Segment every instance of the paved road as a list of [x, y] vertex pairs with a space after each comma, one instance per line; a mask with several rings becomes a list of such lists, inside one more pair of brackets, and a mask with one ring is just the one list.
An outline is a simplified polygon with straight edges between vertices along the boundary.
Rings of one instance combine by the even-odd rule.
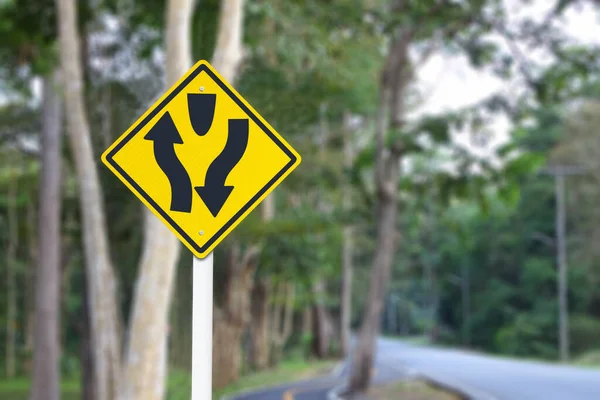
[[[417, 373], [443, 384], [464, 390], [478, 400], [600, 400], [600, 370], [595, 370], [526, 361], [520, 361], [483, 355], [457, 350], [443, 349], [413, 345], [400, 341], [388, 339], [379, 339], [375, 364], [375, 383], [383, 383], [402, 378], [410, 374]], [[337, 371], [337, 375], [289, 385], [237, 397], [236, 400], [325, 400], [330, 389], [346, 382], [348, 374], [348, 363], [342, 369]]]
[[477, 354], [457, 350], [441, 349], [410, 345], [395, 340], [379, 339], [378, 351], [386, 356], [386, 362], [402, 367], [408, 368], [448, 385], [461, 387], [471, 391], [478, 399], [485, 400], [600, 400], [600, 370], [595, 370], [527, 361], [520, 361]]

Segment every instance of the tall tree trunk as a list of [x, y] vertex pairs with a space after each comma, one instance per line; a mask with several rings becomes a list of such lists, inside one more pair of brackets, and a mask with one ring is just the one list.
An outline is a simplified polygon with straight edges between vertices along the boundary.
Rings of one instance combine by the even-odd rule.
[[[351, 337], [351, 316], [352, 294], [353, 253], [353, 230], [351, 225], [343, 226], [342, 261], [341, 309], [340, 322], [340, 349], [344, 356], [348, 356], [350, 351]], [[350, 114], [344, 113], [344, 164], [346, 168], [351, 168], [353, 161], [353, 148], [352, 150], [353, 132], [350, 123]], [[351, 199], [351, 189], [349, 183], [344, 186], [343, 207], [347, 213], [352, 206]]]
[[[61, 279], [59, 293], [59, 302], [60, 306], [59, 313], [61, 315], [67, 315], [69, 311], [69, 296], [71, 285], [72, 274], [71, 273], [72, 269], [73, 241], [74, 243], [72, 232], [63, 232], [61, 240], [61, 250], [59, 263], [61, 267], [60, 274]], [[59, 344], [61, 352], [64, 345], [67, 339], [67, 327], [59, 324]], [[73, 212], [69, 212], [64, 223], [65, 227], [64, 231], [68, 229], [66, 226], [73, 226], [77, 224], [77, 218]], [[64, 169], [63, 170], [63, 176], [65, 176]]]
[[38, 239], [40, 256], [37, 273], [35, 308], [36, 306], [34, 367], [30, 400], [58, 400], [60, 396], [59, 388], [60, 378], [60, 351], [59, 340], [60, 318], [60, 266], [61, 238], [61, 177], [62, 107], [57, 88], [59, 74], [57, 71], [54, 76], [45, 79], [43, 89], [41, 180], [39, 194], [39, 212]]
[[7, 274], [6, 279], [7, 288], [6, 295], [7, 312], [6, 317], [6, 341], [5, 348], [6, 350], [5, 359], [6, 377], [13, 378], [16, 373], [16, 319], [17, 315], [16, 302], [16, 273], [17, 253], [19, 236], [18, 225], [18, 219], [17, 198], [18, 172], [15, 165], [11, 166], [11, 173], [8, 197], [8, 243], [6, 265]]
[[[251, 306], [252, 322], [250, 330], [250, 339], [251, 343], [250, 362], [251, 367], [258, 371], [263, 370], [269, 365], [270, 355], [270, 320], [269, 303], [271, 287], [271, 280], [267, 277], [257, 278], [251, 294]], [[263, 221], [267, 223], [273, 220], [275, 213], [275, 199], [273, 193], [265, 198], [261, 205], [261, 213]]]
[[257, 279], [254, 285], [251, 296], [251, 336], [250, 334], [251, 343], [250, 364], [253, 369], [260, 371], [268, 367], [270, 354], [270, 345], [269, 325], [270, 321], [269, 304], [270, 282], [268, 278]]
[[323, 280], [319, 280], [313, 284], [312, 289], [313, 296], [315, 300], [313, 307], [312, 321], [313, 325], [313, 352], [316, 357], [321, 358], [326, 358], [329, 354], [329, 353], [333, 330], [331, 318], [324, 303], [326, 294], [325, 282]]
[[[81, 377], [81, 400], [96, 400], [94, 365], [93, 359], [94, 353], [92, 343], [91, 322], [89, 302], [89, 295], [86, 285], [82, 289], [82, 314], [79, 326], [80, 326], [81, 342], [81, 353], [80, 360], [82, 372]], [[84, 269], [83, 274], [83, 279], [86, 279], [86, 272]]]
[[313, 356], [312, 346], [314, 342], [312, 339], [313, 317], [312, 311], [312, 307], [309, 305], [303, 308], [301, 319], [301, 342], [303, 354], [305, 358], [309, 359]]
[[469, 347], [471, 343], [470, 321], [471, 317], [470, 292], [470, 262], [468, 254], [461, 266], [461, 284], [462, 328], [462, 336], [463, 346]]
[[108, 241], [103, 201], [91, 140], [89, 124], [83, 100], [83, 81], [76, 7], [74, 0], [57, 0], [60, 52], [64, 84], [65, 108], [70, 111], [66, 114], [67, 127], [71, 149], [75, 162], [79, 187], [81, 213], [83, 220], [83, 232], [85, 259], [87, 271], [87, 288], [89, 292], [92, 341], [95, 379], [96, 400], [113, 400], [119, 391], [120, 375], [120, 343], [116, 280], [109, 252]]
[[238, 75], [238, 68], [244, 56], [244, 51], [242, 43], [243, 33], [244, 7], [244, 0], [222, 0], [220, 9], [219, 28], [217, 36], [215, 51], [212, 58], [211, 63], [228, 82], [233, 85]]
[[[430, 259], [430, 255], [426, 253], [420, 256], [420, 260], [423, 267], [424, 276], [427, 283], [428, 291], [427, 295], [428, 299], [428, 307], [430, 314], [429, 329], [425, 332], [431, 342], [436, 344], [438, 333], [438, 322], [439, 300], [439, 292], [437, 278], [436, 267]], [[425, 237], [424, 248], [434, 248], [434, 243], [429, 241], [430, 236], [433, 234], [432, 229], [427, 220], [429, 216], [426, 216], [426, 220], [424, 224], [424, 229], [426, 229]]]
[[28, 359], [27, 364], [24, 369], [24, 373], [28, 375], [32, 374], [32, 359], [29, 358], [32, 353], [34, 346], [34, 330], [35, 308], [35, 272], [38, 258], [37, 255], [38, 247], [37, 234], [37, 226], [36, 228], [37, 219], [36, 204], [33, 202], [29, 202], [27, 208], [27, 230], [29, 253], [29, 264], [26, 271], [25, 282], [24, 308], [25, 316], [25, 325], [24, 329], [25, 343], [25, 348], [28, 354]]
[[[325, 305], [326, 287], [325, 281], [319, 276], [311, 287], [315, 303], [314, 305], [313, 324], [314, 328], [313, 347], [315, 351], [315, 355], [320, 358], [326, 357], [329, 352], [332, 336], [331, 321]], [[318, 157], [320, 162], [324, 163], [327, 157], [326, 148], [329, 137], [329, 130], [326, 112], [327, 106], [323, 103], [320, 107], [319, 129], [318, 133], [320, 145]], [[326, 213], [326, 206], [325, 202], [318, 192], [314, 193], [316, 204], [316, 209], [323, 213]]]
[[439, 291], [439, 285], [437, 277], [437, 271], [435, 265], [430, 265], [429, 267], [431, 271], [431, 284], [430, 282], [431, 290], [431, 323], [430, 330], [428, 335], [431, 342], [433, 343], [437, 343], [439, 336], [439, 323], [438, 319], [440, 298]]
[[274, 306], [274, 316], [271, 334], [272, 344], [271, 365], [275, 366], [279, 363], [282, 357], [283, 349], [292, 332], [293, 320], [295, 289], [292, 283], [286, 282], [279, 284], [279, 289], [276, 293], [277, 297]]
[[[260, 249], [256, 246], [249, 246], [241, 257], [238, 245], [233, 245], [230, 250], [227, 275], [228, 275], [223, 304], [219, 306], [215, 305], [213, 320], [213, 386], [217, 388], [222, 387], [238, 379], [241, 366], [241, 338], [250, 316], [250, 295], [252, 288], [253, 275], [256, 268], [256, 263]], [[221, 5], [218, 31], [215, 50], [210, 64], [231, 84], [235, 84], [239, 65], [243, 57], [242, 41], [244, 0], [222, 0]]]
[[377, 243], [374, 256], [369, 291], [358, 344], [353, 361], [348, 391], [352, 393], [365, 391], [370, 383], [377, 338], [380, 327], [381, 314], [396, 248], [397, 236], [396, 225], [399, 170], [402, 151], [402, 143], [395, 143], [387, 150], [384, 144], [388, 125], [388, 112], [390, 113], [392, 129], [401, 129], [404, 113], [404, 101], [405, 89], [410, 78], [408, 50], [412, 35], [411, 30], [403, 30], [393, 42], [382, 74], [377, 126], [377, 145], [375, 178], [378, 202], [377, 219]]
[[[180, 252], [180, 244], [178, 239], [160, 220], [144, 207], [145, 228], [144, 233], [144, 244], [137, 283], [135, 289], [128, 341], [123, 373], [124, 379], [121, 399], [143, 399], [147, 400], [162, 399], [165, 393], [166, 350], [168, 343], [168, 315], [172, 294], [177, 263]], [[194, 0], [170, 0], [168, 4], [166, 26], [166, 77], [167, 85], [172, 85], [191, 68], [190, 25], [194, 4]]]
[[310, 306], [308, 306], [304, 308], [302, 315], [302, 334], [305, 336], [311, 335], [312, 329], [312, 310]]

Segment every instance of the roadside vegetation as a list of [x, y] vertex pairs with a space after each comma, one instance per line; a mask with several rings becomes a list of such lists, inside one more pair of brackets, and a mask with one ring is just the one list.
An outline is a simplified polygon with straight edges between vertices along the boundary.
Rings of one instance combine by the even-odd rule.
[[600, 368], [600, 350], [594, 350], [585, 353], [577, 359], [576, 363], [581, 366], [596, 368]]
[[[316, 360], [311, 362], [298, 358], [283, 360], [277, 367], [259, 372], [251, 372], [246, 374], [236, 382], [213, 392], [213, 400], [220, 400], [224, 396], [258, 388], [272, 386], [310, 378], [330, 373], [337, 364], [336, 360]], [[184, 370], [172, 369], [168, 377], [166, 400], [189, 400], [191, 393], [191, 374]], [[20, 378], [22, 379], [4, 380], [0, 381], [0, 400], [27, 400], [31, 384], [30, 379]], [[61, 386], [61, 400], [76, 400], [81, 399], [81, 391], [78, 379], [69, 378]]]

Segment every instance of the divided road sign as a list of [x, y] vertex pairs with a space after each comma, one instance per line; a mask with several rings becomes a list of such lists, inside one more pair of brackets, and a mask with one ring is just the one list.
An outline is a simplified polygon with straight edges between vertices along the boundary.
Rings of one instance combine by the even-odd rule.
[[158, 217], [171, 229], [196, 257], [204, 258], [278, 185], [300, 164], [301, 157], [240, 95], [207, 61], [199, 61], [106, 150], [102, 157], [104, 164]]

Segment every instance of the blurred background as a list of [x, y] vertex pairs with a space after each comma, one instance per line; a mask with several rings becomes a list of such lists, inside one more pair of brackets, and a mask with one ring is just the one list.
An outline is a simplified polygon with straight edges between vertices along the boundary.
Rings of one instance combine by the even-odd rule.
[[[206, 58], [303, 157], [302, 163], [215, 251], [213, 370], [214, 399], [236, 391], [322, 376], [342, 365], [348, 391], [382, 398], [443, 399], [432, 389], [418, 398], [410, 393], [426, 389], [403, 385], [382, 388], [378, 380], [381, 346], [394, 337], [392, 371], [407, 367], [436, 368], [420, 363], [436, 357], [413, 349], [456, 349], [462, 354], [486, 354], [486, 360], [526, 359], [577, 366], [600, 366], [600, 229], [598, 156], [600, 152], [600, 27], [597, 1], [571, 0], [197, 0], [1, 0], [0, 9], [0, 398], [10, 400], [190, 399], [192, 255], [100, 161], [100, 154], [198, 60]], [[508, 399], [551, 398], [536, 391], [504, 396]], [[251, 398], [294, 398], [294, 393], [283, 391]], [[448, 364], [469, 367], [468, 358], [448, 359]], [[575, 379], [564, 384], [573, 390], [588, 383]], [[488, 379], [470, 374], [470, 387]], [[549, 374], [537, 389], [557, 381]], [[327, 398], [315, 392], [302, 398]], [[389, 381], [405, 379], [390, 372]]]

